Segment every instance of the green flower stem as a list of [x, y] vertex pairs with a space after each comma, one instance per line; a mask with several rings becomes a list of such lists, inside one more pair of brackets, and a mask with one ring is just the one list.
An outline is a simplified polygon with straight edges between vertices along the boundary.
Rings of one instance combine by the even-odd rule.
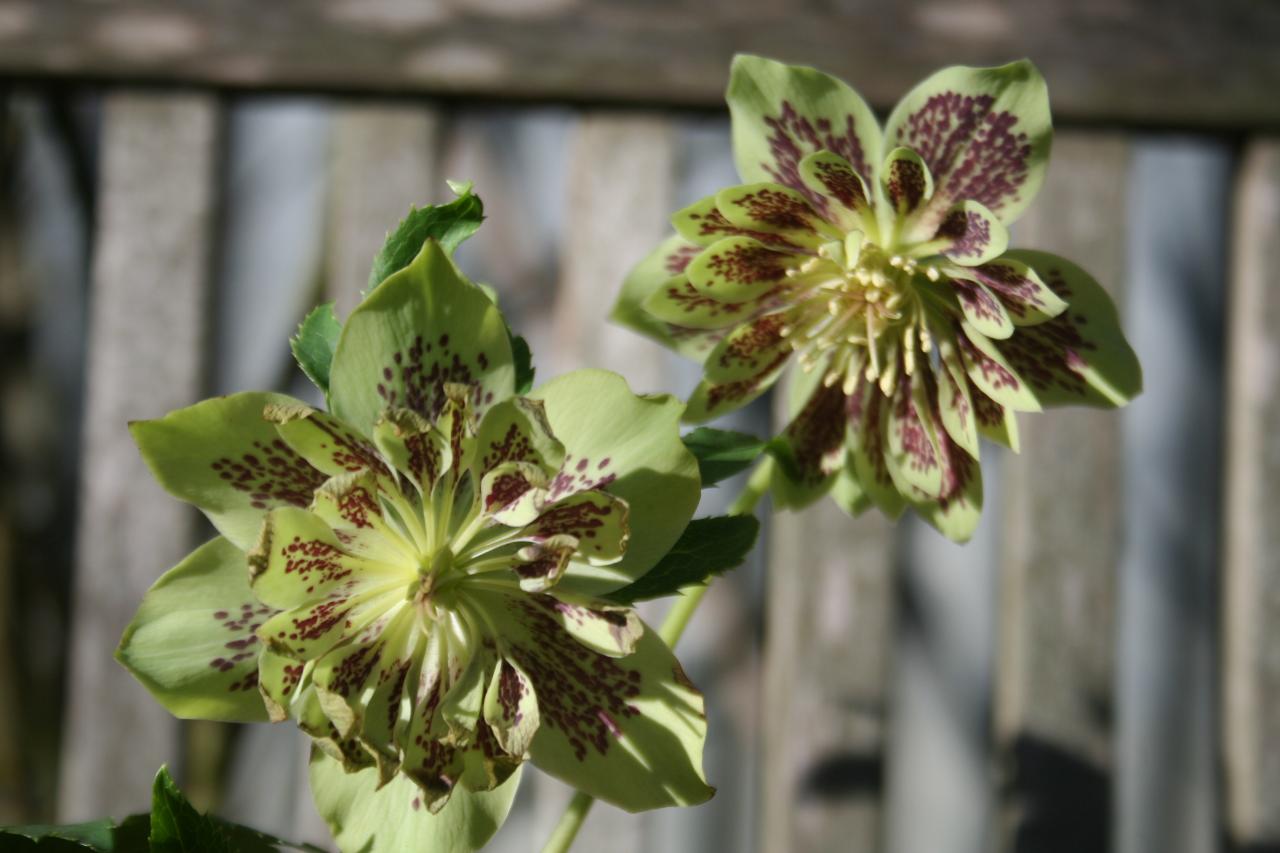
[[[541, 853], [567, 853], [581, 828], [596, 799], [578, 790], [573, 797]], [[709, 582], [685, 590], [684, 594], [676, 600], [659, 630], [660, 637], [673, 649], [683, 634], [690, 620], [709, 588]], [[766, 456], [757, 466], [743, 490], [727, 511], [729, 515], [751, 514], [769, 489], [773, 460]]]

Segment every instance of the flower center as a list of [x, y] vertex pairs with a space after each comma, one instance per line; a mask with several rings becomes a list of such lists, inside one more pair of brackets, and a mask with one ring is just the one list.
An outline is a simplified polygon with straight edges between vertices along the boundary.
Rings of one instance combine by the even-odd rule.
[[861, 232], [850, 232], [844, 240], [824, 244], [815, 256], [790, 273], [800, 295], [781, 332], [790, 342], [806, 372], [825, 364], [824, 385], [828, 387], [842, 381], [845, 394], [851, 394], [861, 378], [878, 383], [884, 394], [891, 395], [901, 370], [910, 375], [915, 371], [917, 352], [927, 357], [934, 347], [928, 324], [928, 305], [934, 298], [927, 285], [942, 278], [936, 268], [911, 258], [887, 252], [864, 238]]

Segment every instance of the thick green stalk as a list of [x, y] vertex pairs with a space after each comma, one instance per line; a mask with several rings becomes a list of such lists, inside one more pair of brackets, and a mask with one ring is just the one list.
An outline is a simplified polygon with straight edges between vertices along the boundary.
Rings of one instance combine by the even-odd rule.
[[[580, 791], [574, 795], [541, 853], [567, 853], [581, 828], [594, 802], [594, 798]], [[709, 587], [708, 583], [686, 588], [681, 596], [677, 598], [659, 630], [659, 634], [673, 650]], [[766, 457], [757, 466], [743, 490], [728, 510], [729, 515], [743, 515], [752, 513], [768, 490], [772, 469], [772, 458]]]

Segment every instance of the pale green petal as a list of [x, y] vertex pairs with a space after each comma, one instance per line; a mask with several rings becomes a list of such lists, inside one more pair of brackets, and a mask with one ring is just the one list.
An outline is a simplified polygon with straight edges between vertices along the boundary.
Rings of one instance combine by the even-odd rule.
[[[691, 243], [679, 235], [673, 235], [665, 240], [628, 274], [609, 318], [613, 322], [651, 338], [673, 349], [688, 358], [700, 361], [714, 344], [715, 334], [670, 323], [647, 310], [644, 305], [664, 285], [682, 275], [690, 261], [702, 249], [699, 245]], [[687, 280], [680, 278], [685, 287], [689, 287]]]
[[935, 192], [925, 217], [940, 221], [944, 211], [960, 201], [973, 200], [986, 206], [1006, 225], [1014, 221], [1036, 195], [1044, 178], [1052, 137], [1047, 88], [1037, 69], [1027, 59], [994, 68], [950, 67], [937, 72], [909, 92], [893, 111], [885, 127], [886, 145], [907, 147], [920, 155], [934, 178]]
[[830, 150], [850, 163], [868, 186], [872, 182], [874, 166], [881, 159], [881, 132], [877, 121], [864, 100], [844, 82], [811, 68], [789, 65], [752, 55], [739, 55], [734, 58], [726, 99], [730, 108], [735, 161], [743, 181], [775, 181], [799, 190], [805, 189], [798, 170], [802, 157], [819, 150]]
[[267, 713], [258, 691], [258, 657], [263, 648], [254, 631], [276, 611], [258, 601], [250, 589], [246, 554], [226, 539], [219, 536], [199, 548], [161, 577], [148, 591], [121, 640], [116, 656], [170, 713], [182, 718], [248, 722], [267, 720]]
[[266, 510], [280, 506], [307, 506], [313, 493], [327, 478], [289, 448], [262, 415], [268, 405], [298, 403], [285, 395], [251, 392], [215, 398], [172, 412], [157, 420], [132, 422], [129, 427], [142, 455], [158, 481], [171, 494], [200, 508], [224, 536], [244, 550], [254, 546]]
[[1042, 406], [1077, 404], [1108, 408], [1125, 405], [1142, 391], [1142, 372], [1137, 357], [1124, 336], [1117, 311], [1109, 295], [1088, 273], [1069, 261], [1048, 253], [1028, 250], [1011, 251], [1009, 256], [1034, 268], [1055, 293], [1069, 305], [1066, 310], [1054, 318], [1034, 326], [1022, 327], [1008, 340], [995, 343], [1010, 365], [1029, 382], [1031, 393]]
[[543, 400], [554, 435], [564, 444], [566, 455], [558, 490], [568, 492], [599, 488], [626, 501], [631, 535], [624, 558], [613, 565], [596, 567], [574, 565], [561, 583], [562, 588], [597, 596], [636, 580], [663, 556], [687, 526], [699, 501], [701, 490], [696, 460], [679, 438], [679, 421], [683, 405], [670, 395], [636, 396], [620, 375], [595, 369], [574, 371], [535, 389], [530, 396]]
[[482, 848], [504, 822], [519, 785], [519, 770], [492, 792], [474, 792], [458, 787], [439, 814], [431, 814], [422, 803], [422, 791], [405, 776], [396, 776], [389, 784], [379, 789], [378, 771], [371, 769], [350, 775], [332, 758], [313, 753], [310, 771], [310, 784], [317, 809], [332, 831], [335, 842], [342, 853], [471, 853]]
[[360, 304], [345, 323], [332, 366], [330, 394], [334, 414], [367, 436], [386, 407], [406, 407], [433, 420], [444, 405], [446, 382], [471, 385], [472, 401], [479, 412], [514, 393], [515, 371], [507, 326], [499, 310], [481, 289], [463, 278], [445, 252], [433, 241], [427, 241], [411, 265], [389, 277]]

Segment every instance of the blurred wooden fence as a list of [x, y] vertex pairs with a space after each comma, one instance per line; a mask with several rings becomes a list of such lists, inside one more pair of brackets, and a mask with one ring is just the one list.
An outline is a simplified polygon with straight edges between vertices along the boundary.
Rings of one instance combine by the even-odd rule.
[[[226, 380], [215, 372], [213, 339], [245, 349], [267, 377], [284, 376], [288, 325], [239, 338], [211, 321], [232, 288], [218, 243], [236, 228], [227, 184], [228, 116], [268, 89], [344, 95], [324, 105], [324, 209], [307, 213], [320, 251], [310, 278], [284, 299], [288, 319], [321, 296], [352, 306], [384, 232], [413, 202], [441, 201], [443, 177], [474, 178], [492, 217], [463, 255], [464, 266], [497, 287], [546, 377], [571, 368], [601, 365], [624, 373], [638, 390], [688, 390], [697, 371], [603, 321], [623, 274], [665, 232], [665, 216], [678, 206], [730, 180], [722, 115], [715, 110], [732, 51], [750, 49], [845, 75], [881, 108], [937, 64], [1000, 62], [1026, 53], [1043, 66], [1060, 126], [1050, 176], [1014, 241], [1079, 258], [1125, 306], [1168, 305], [1207, 326], [1226, 390], [1184, 388], [1186, 411], [1220, 425], [1223, 442], [1207, 451], [1210, 473], [1168, 497], [1173, 529], [1191, 513], [1209, 579], [1181, 602], [1207, 639], [1210, 658], [1186, 671], [1221, 688], [1188, 698], [1221, 733], [1205, 748], [1221, 769], [1197, 808], [1209, 817], [1201, 833], [1164, 844], [1124, 838], [1116, 810], [1155, 808], [1140, 794], [1125, 793], [1126, 755], [1118, 754], [1124, 700], [1155, 675], [1140, 662], [1119, 666], [1122, 566], [1143, 540], [1128, 500], [1140, 458], [1177, 467], [1181, 442], [1218, 441], [1218, 433], [1165, 429], [1159, 417], [1065, 410], [1022, 420], [1022, 454], [990, 454], [988, 506], [980, 536], [965, 550], [910, 525], [895, 530], [876, 515], [850, 521], [828, 505], [775, 518], [756, 565], [717, 583], [682, 653], [709, 694], [714, 736], [708, 766], [721, 795], [704, 809], [637, 818], [600, 808], [587, 827], [582, 849], [619, 850], [911, 851], [912, 824], [937, 817], [923, 801], [899, 811], [889, 797], [912, 797], [885, 756], [910, 727], [899, 715], [911, 646], [944, 640], [952, 610], [995, 589], [995, 610], [985, 611], [998, 649], [981, 678], [958, 685], [990, 741], [969, 759], [973, 822], [988, 829], [987, 850], [1280, 850], [1280, 6], [1243, 0], [1170, 9], [1147, 0], [1100, 4], [709, 4], [491, 0], [464, 11], [445, 5], [399, 2], [231, 3], [206, 8], [157, 2], [0, 3], [0, 72], [17, 84], [102, 87], [82, 458], [59, 810], [63, 819], [125, 813], [160, 762], [191, 756], [190, 737], [109, 659], [142, 591], [196, 536], [194, 521], [146, 477], [123, 425], [196, 400]], [[1211, 242], [1232, 235], [1222, 273], [1201, 293], [1178, 279], [1194, 266], [1171, 265], [1144, 302], [1128, 289], [1135, 279], [1134, 154], [1143, 126], [1193, 129], [1236, 162], [1240, 175], [1216, 197], [1181, 199], [1204, 208]], [[567, 792], [544, 781], [522, 796], [501, 849], [524, 850], [543, 838]], [[546, 118], [559, 165], [519, 161], [517, 131]], [[297, 785], [296, 748], [264, 776]], [[480, 112], [448, 98], [519, 99], [528, 102]], [[737, 423], [764, 432], [767, 407], [747, 411]], [[1132, 735], [1141, 750], [1185, 747]], [[0, 605], [8, 585], [0, 540]], [[1159, 388], [1165, 370], [1147, 361]]]

